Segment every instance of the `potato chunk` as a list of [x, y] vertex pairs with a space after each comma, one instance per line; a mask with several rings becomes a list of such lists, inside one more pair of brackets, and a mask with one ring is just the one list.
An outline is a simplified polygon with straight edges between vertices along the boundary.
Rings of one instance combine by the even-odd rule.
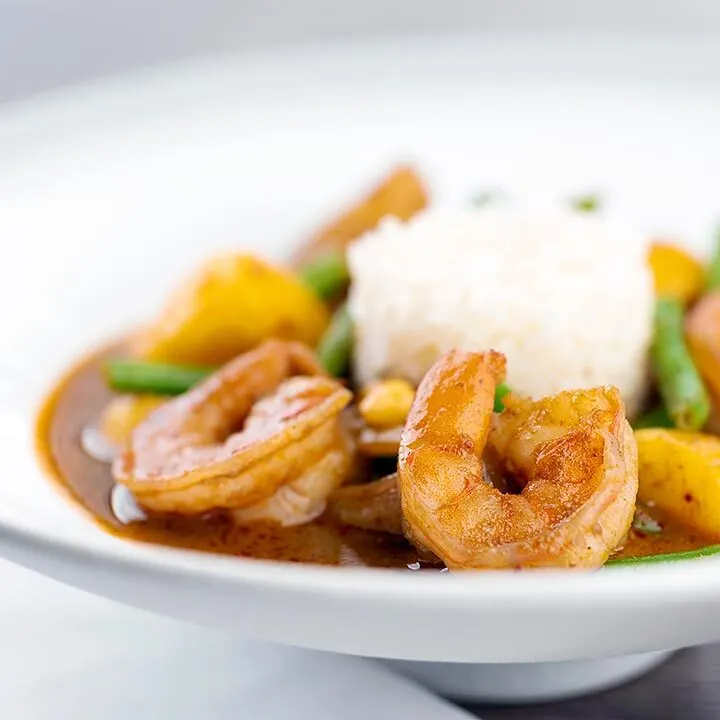
[[667, 429], [653, 429], [641, 429], [635, 433], [639, 457], [639, 489], [638, 498], [641, 502], [654, 504], [679, 520], [703, 533], [720, 537], [720, 438], [707, 434]]
[[698, 260], [682, 248], [672, 244], [663, 242], [655, 242], [651, 247], [649, 255], [649, 262], [653, 273], [656, 295], [660, 297], [674, 297], [686, 305], [699, 296], [703, 289], [705, 281], [705, 273], [703, 267]]
[[428, 205], [428, 195], [422, 181], [412, 168], [399, 166], [383, 179], [371, 192], [343, 214], [322, 228], [294, 253], [292, 260], [293, 266], [303, 266], [321, 254], [330, 251], [338, 251], [343, 252], [350, 243], [377, 226], [382, 219], [388, 216], [394, 216], [404, 221], [408, 220]]
[[136, 354], [144, 359], [195, 365], [220, 365], [271, 337], [302, 342], [314, 347], [328, 323], [328, 310], [312, 290], [291, 272], [274, 266], [249, 254], [231, 253], [211, 258], [178, 288], [159, 317], [136, 337], [133, 349]]

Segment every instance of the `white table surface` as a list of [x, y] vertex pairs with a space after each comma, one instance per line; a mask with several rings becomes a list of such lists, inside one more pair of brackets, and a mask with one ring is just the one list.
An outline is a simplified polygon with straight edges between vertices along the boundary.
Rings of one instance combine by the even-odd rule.
[[461, 720], [471, 716], [381, 668], [372, 661], [251, 642], [230, 633], [190, 626], [127, 608], [54, 582], [0, 560], [0, 719], [5, 720], [203, 720], [249, 719], [256, 720], [332, 720], [360, 720], [407, 717], [416, 720]]

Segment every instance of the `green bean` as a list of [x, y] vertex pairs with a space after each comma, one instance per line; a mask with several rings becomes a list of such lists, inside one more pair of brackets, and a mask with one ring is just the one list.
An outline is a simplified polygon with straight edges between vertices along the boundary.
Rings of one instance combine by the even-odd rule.
[[632, 423], [633, 429], [654, 428], [673, 428], [674, 424], [665, 407], [661, 405], [659, 405], [638, 418]]
[[353, 340], [353, 327], [351, 318], [346, 304], [342, 304], [336, 311], [317, 348], [317, 355], [320, 363], [328, 373], [334, 376], [341, 376], [349, 369]]
[[706, 291], [712, 291], [720, 289], [720, 228], [716, 232], [715, 248], [708, 267], [706, 286]]
[[335, 296], [348, 282], [348, 272], [343, 252], [330, 251], [321, 255], [300, 269], [299, 273], [304, 282], [322, 299], [327, 300]]
[[116, 359], [107, 362], [104, 369], [108, 384], [114, 389], [121, 392], [138, 393], [151, 393], [163, 395], [173, 395], [182, 394], [209, 375], [213, 370], [209, 368], [201, 368], [132, 360]]
[[685, 342], [683, 323], [683, 309], [681, 303], [673, 298], [659, 298], [655, 304], [654, 338], [651, 350], [651, 357], [661, 396], [669, 415], [676, 427], [688, 430], [698, 430], [704, 426], [710, 414], [710, 401], [701, 379], [695, 367]]
[[673, 562], [696, 559], [720, 554], [720, 545], [712, 545], [693, 550], [637, 557], [626, 557], [610, 559], [605, 566], [614, 566], [661, 563]]
[[504, 409], [503, 399], [511, 390], [505, 383], [501, 383], [497, 385], [495, 392], [494, 408], [494, 412], [499, 413]]
[[[202, 368], [128, 359], [114, 359], [105, 363], [104, 371], [108, 383], [115, 391], [140, 394], [178, 395], [186, 392], [213, 372], [216, 368]], [[352, 346], [352, 322], [346, 306], [342, 305], [336, 312], [319, 345], [317, 353], [320, 364], [331, 374], [335, 376], [343, 375], [348, 370]], [[494, 411], [499, 412], [503, 410], [502, 398], [511, 390], [502, 382], [496, 389]]]

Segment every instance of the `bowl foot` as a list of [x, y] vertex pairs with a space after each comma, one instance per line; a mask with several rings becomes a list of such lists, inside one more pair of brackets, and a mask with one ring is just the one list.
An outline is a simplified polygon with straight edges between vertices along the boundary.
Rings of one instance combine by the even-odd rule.
[[670, 651], [597, 659], [556, 662], [506, 664], [476, 664], [403, 661], [397, 660], [385, 661], [394, 670], [411, 678], [438, 693], [458, 700], [502, 704], [519, 704], [559, 700], [600, 691], [633, 679], [655, 667], [670, 656]]

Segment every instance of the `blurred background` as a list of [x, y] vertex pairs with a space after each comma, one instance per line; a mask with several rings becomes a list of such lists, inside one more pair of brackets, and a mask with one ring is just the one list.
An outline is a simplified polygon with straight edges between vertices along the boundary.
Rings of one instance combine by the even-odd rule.
[[0, 0], [0, 102], [15, 99], [35, 92], [152, 63], [168, 61], [201, 54], [237, 52], [280, 44], [344, 39], [372, 35], [467, 32], [501, 32], [616, 34], [639, 33], [657, 36], [667, 34], [710, 34], [720, 32], [720, 2], [714, 0], [602, 0], [431, 0], [364, 0], [360, 3], [337, 0], [126, 0], [122, 2], [101, 2], [93, 0]]

